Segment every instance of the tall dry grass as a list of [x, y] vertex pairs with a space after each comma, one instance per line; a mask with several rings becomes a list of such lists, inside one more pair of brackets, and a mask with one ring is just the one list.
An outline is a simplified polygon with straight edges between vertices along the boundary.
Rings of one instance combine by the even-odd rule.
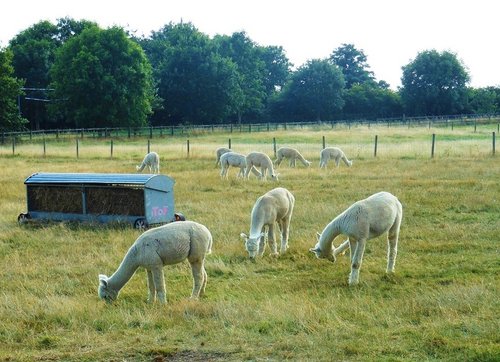
[[[97, 274], [112, 274], [139, 232], [129, 227], [41, 222], [18, 227], [15, 217], [26, 208], [24, 179], [34, 172], [133, 172], [145, 151], [145, 140], [122, 144], [111, 160], [104, 144], [95, 143], [84, 148], [79, 160], [63, 150], [44, 158], [37, 154], [0, 155], [0, 225], [0, 360], [137, 361], [164, 360], [350, 360], [354, 361], [393, 360], [446, 360], [493, 361], [500, 357], [498, 309], [500, 204], [499, 161], [486, 151], [438, 154], [431, 160], [428, 132], [375, 131], [392, 142], [376, 159], [371, 152], [372, 130], [335, 131], [326, 138], [342, 146], [355, 165], [320, 170], [317, 163], [322, 133], [310, 131], [298, 133], [252, 134], [247, 140], [230, 135], [198, 136], [193, 142], [189, 159], [183, 152], [184, 140], [153, 140], [152, 146], [161, 153], [162, 171], [175, 179], [176, 210], [210, 228], [214, 238], [213, 253], [207, 259], [208, 284], [206, 297], [199, 301], [189, 301], [192, 279], [188, 263], [165, 267], [168, 305], [148, 305], [145, 270], [139, 270], [122, 291], [116, 303], [108, 306], [97, 298]], [[385, 276], [386, 242], [383, 237], [368, 242], [358, 287], [348, 288], [349, 256], [339, 258], [336, 264], [316, 259], [307, 249], [315, 244], [315, 233], [353, 202], [383, 189], [397, 195], [405, 207], [395, 276]], [[289, 253], [277, 259], [267, 256], [250, 263], [238, 234], [248, 232], [251, 208], [257, 197], [278, 185], [288, 188], [296, 196], [296, 207], [292, 220]], [[220, 180], [213, 151], [231, 136], [234, 148], [243, 152], [258, 149], [273, 155], [269, 136], [295, 146], [314, 162], [310, 170], [298, 165], [294, 170], [282, 163], [279, 183], [235, 179], [236, 170], [231, 170], [229, 180]], [[405, 154], [405, 147], [428, 149], [430, 153]]]

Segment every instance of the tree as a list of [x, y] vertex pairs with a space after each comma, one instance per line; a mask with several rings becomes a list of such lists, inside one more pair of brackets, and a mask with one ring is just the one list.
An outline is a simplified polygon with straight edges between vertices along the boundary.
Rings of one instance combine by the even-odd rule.
[[52, 80], [51, 87], [55, 89], [53, 98], [61, 100], [52, 104], [51, 110], [54, 115], [60, 115], [66, 119], [66, 124], [76, 127], [108, 127], [143, 126], [147, 124], [147, 118], [151, 111], [151, 106], [154, 96], [152, 84], [151, 67], [141, 47], [127, 37], [123, 29], [116, 27], [104, 30], [97, 27], [91, 27], [82, 31], [80, 35], [70, 38], [58, 51], [51, 73]]
[[266, 66], [264, 62], [260, 57], [258, 47], [247, 35], [245, 32], [235, 32], [231, 36], [219, 35], [213, 38], [218, 48], [218, 52], [221, 56], [229, 58], [237, 65], [238, 77], [238, 84], [241, 91], [236, 99], [236, 114], [238, 122], [241, 123], [243, 115], [253, 113], [260, 113], [263, 109], [266, 96], [265, 74], [266, 70]]
[[469, 99], [469, 105], [468, 112], [476, 114], [497, 114], [500, 110], [500, 88], [490, 87], [484, 88], [470, 88], [468, 97]]
[[286, 56], [283, 48], [279, 46], [270, 46], [262, 47], [260, 45], [257, 49], [259, 58], [264, 63], [263, 76], [263, 83], [267, 98], [283, 87], [291, 74], [291, 70], [292, 65]]
[[376, 118], [396, 116], [402, 114], [402, 105], [400, 97], [398, 93], [387, 88], [383, 88], [373, 84], [366, 83], [354, 85], [345, 92], [344, 101], [345, 99], [345, 105], [342, 112], [345, 118], [368, 118], [372, 119]]
[[342, 73], [338, 67], [325, 60], [311, 60], [299, 68], [294, 72], [277, 99], [275, 99], [272, 106], [275, 114], [299, 120], [313, 120], [318, 121], [332, 119], [342, 109], [344, 102], [342, 98], [345, 84]]
[[470, 78], [463, 64], [459, 61], [454, 53], [445, 51], [441, 53], [435, 50], [428, 50], [418, 54], [415, 59], [405, 66], [401, 67], [403, 71], [402, 82], [401, 95], [405, 108], [407, 114], [416, 116], [423, 115], [442, 115], [459, 114], [465, 109], [467, 102], [467, 84]]
[[153, 67], [159, 95], [162, 100], [162, 107], [156, 111], [153, 119], [156, 124], [174, 124], [183, 123], [194, 124], [206, 122], [212, 123], [221, 122], [234, 111], [237, 96], [241, 93], [237, 82], [238, 76], [235, 64], [229, 59], [223, 57], [216, 52], [214, 45], [208, 37], [200, 32], [190, 23], [181, 23], [176, 25], [170, 24], [163, 27], [160, 31], [152, 33], [151, 38], [140, 41]]
[[26, 98], [22, 98], [22, 112], [30, 121], [33, 129], [39, 129], [44, 125], [51, 123], [46, 111], [45, 102], [49, 98], [47, 89], [50, 82], [50, 69], [54, 62], [56, 50], [67, 40], [71, 37], [77, 35], [86, 28], [95, 24], [88, 21], [78, 21], [68, 18], [58, 19], [57, 26], [47, 21], [40, 21], [29, 28], [21, 32], [10, 41], [9, 46], [13, 53], [13, 63], [16, 78], [25, 79], [25, 87], [29, 88]]
[[7, 49], [0, 49], [0, 129], [4, 131], [12, 131], [21, 130], [25, 125], [28, 122], [20, 116], [16, 101], [22, 93], [21, 88], [24, 82], [14, 77], [14, 70], [12, 64], [13, 53]]
[[363, 51], [355, 48], [353, 44], [343, 44], [333, 52], [330, 58], [331, 62], [339, 67], [343, 74], [347, 89], [348, 89], [357, 84], [374, 83], [374, 79], [373, 72], [368, 70], [369, 66], [367, 63], [367, 58]]

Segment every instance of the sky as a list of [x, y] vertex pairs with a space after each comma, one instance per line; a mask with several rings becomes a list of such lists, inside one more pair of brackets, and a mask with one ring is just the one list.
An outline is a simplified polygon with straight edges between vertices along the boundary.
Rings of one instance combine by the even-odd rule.
[[235, 32], [244, 31], [251, 40], [262, 46], [282, 46], [286, 55], [296, 68], [305, 64], [308, 60], [329, 58], [332, 52], [343, 44], [352, 44], [367, 56], [367, 61], [377, 80], [384, 80], [395, 90], [401, 85], [402, 67], [408, 64], [421, 52], [427, 50], [448, 51], [454, 53], [470, 73], [472, 87], [500, 86], [500, 65], [499, 26], [500, 2], [496, 0], [305, 0], [145, 0], [138, 1], [121, 0], [25, 0], [17, 2], [7, 1], [2, 4], [0, 11], [0, 47], [6, 47], [10, 39], [41, 20], [48, 20], [55, 24], [57, 19], [65, 17], [94, 21], [104, 28], [119, 26], [145, 36], [169, 23], [190, 22], [201, 32], [211, 37], [215, 35], [230, 35]]

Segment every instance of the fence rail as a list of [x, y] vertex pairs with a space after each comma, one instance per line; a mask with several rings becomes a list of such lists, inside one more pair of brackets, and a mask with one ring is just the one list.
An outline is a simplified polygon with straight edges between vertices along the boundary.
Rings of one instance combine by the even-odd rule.
[[392, 127], [401, 126], [410, 128], [415, 127], [447, 127], [452, 129], [457, 126], [469, 126], [476, 131], [478, 125], [489, 124], [497, 124], [497, 134], [500, 130], [500, 114], [493, 115], [460, 115], [425, 117], [404, 117], [384, 118], [372, 120], [367, 119], [349, 120], [341, 120], [326, 122], [300, 122], [225, 124], [200, 125], [156, 126], [129, 128], [118, 127], [114, 128], [84, 128], [36, 130], [12, 132], [2, 132], [0, 142], [3, 144], [13, 139], [53, 138], [57, 139], [70, 137], [85, 138], [130, 138], [145, 137], [150, 138], [168, 136], [186, 136], [210, 133], [224, 133], [265, 132], [283, 130], [294, 130], [307, 128], [326, 129], [338, 129], [362, 126], [383, 126]]

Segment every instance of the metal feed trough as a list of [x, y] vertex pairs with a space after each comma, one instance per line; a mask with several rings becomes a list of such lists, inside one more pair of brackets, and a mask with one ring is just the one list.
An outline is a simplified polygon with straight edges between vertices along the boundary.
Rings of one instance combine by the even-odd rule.
[[107, 223], [112, 222], [122, 222], [131, 223], [137, 228], [144, 228], [151, 224], [167, 223], [175, 220], [173, 187], [176, 181], [165, 175], [138, 174], [88, 173], [34, 173], [25, 180], [27, 191], [27, 213], [21, 213], [18, 218], [19, 223], [32, 219], [63, 221], [79, 221]]

